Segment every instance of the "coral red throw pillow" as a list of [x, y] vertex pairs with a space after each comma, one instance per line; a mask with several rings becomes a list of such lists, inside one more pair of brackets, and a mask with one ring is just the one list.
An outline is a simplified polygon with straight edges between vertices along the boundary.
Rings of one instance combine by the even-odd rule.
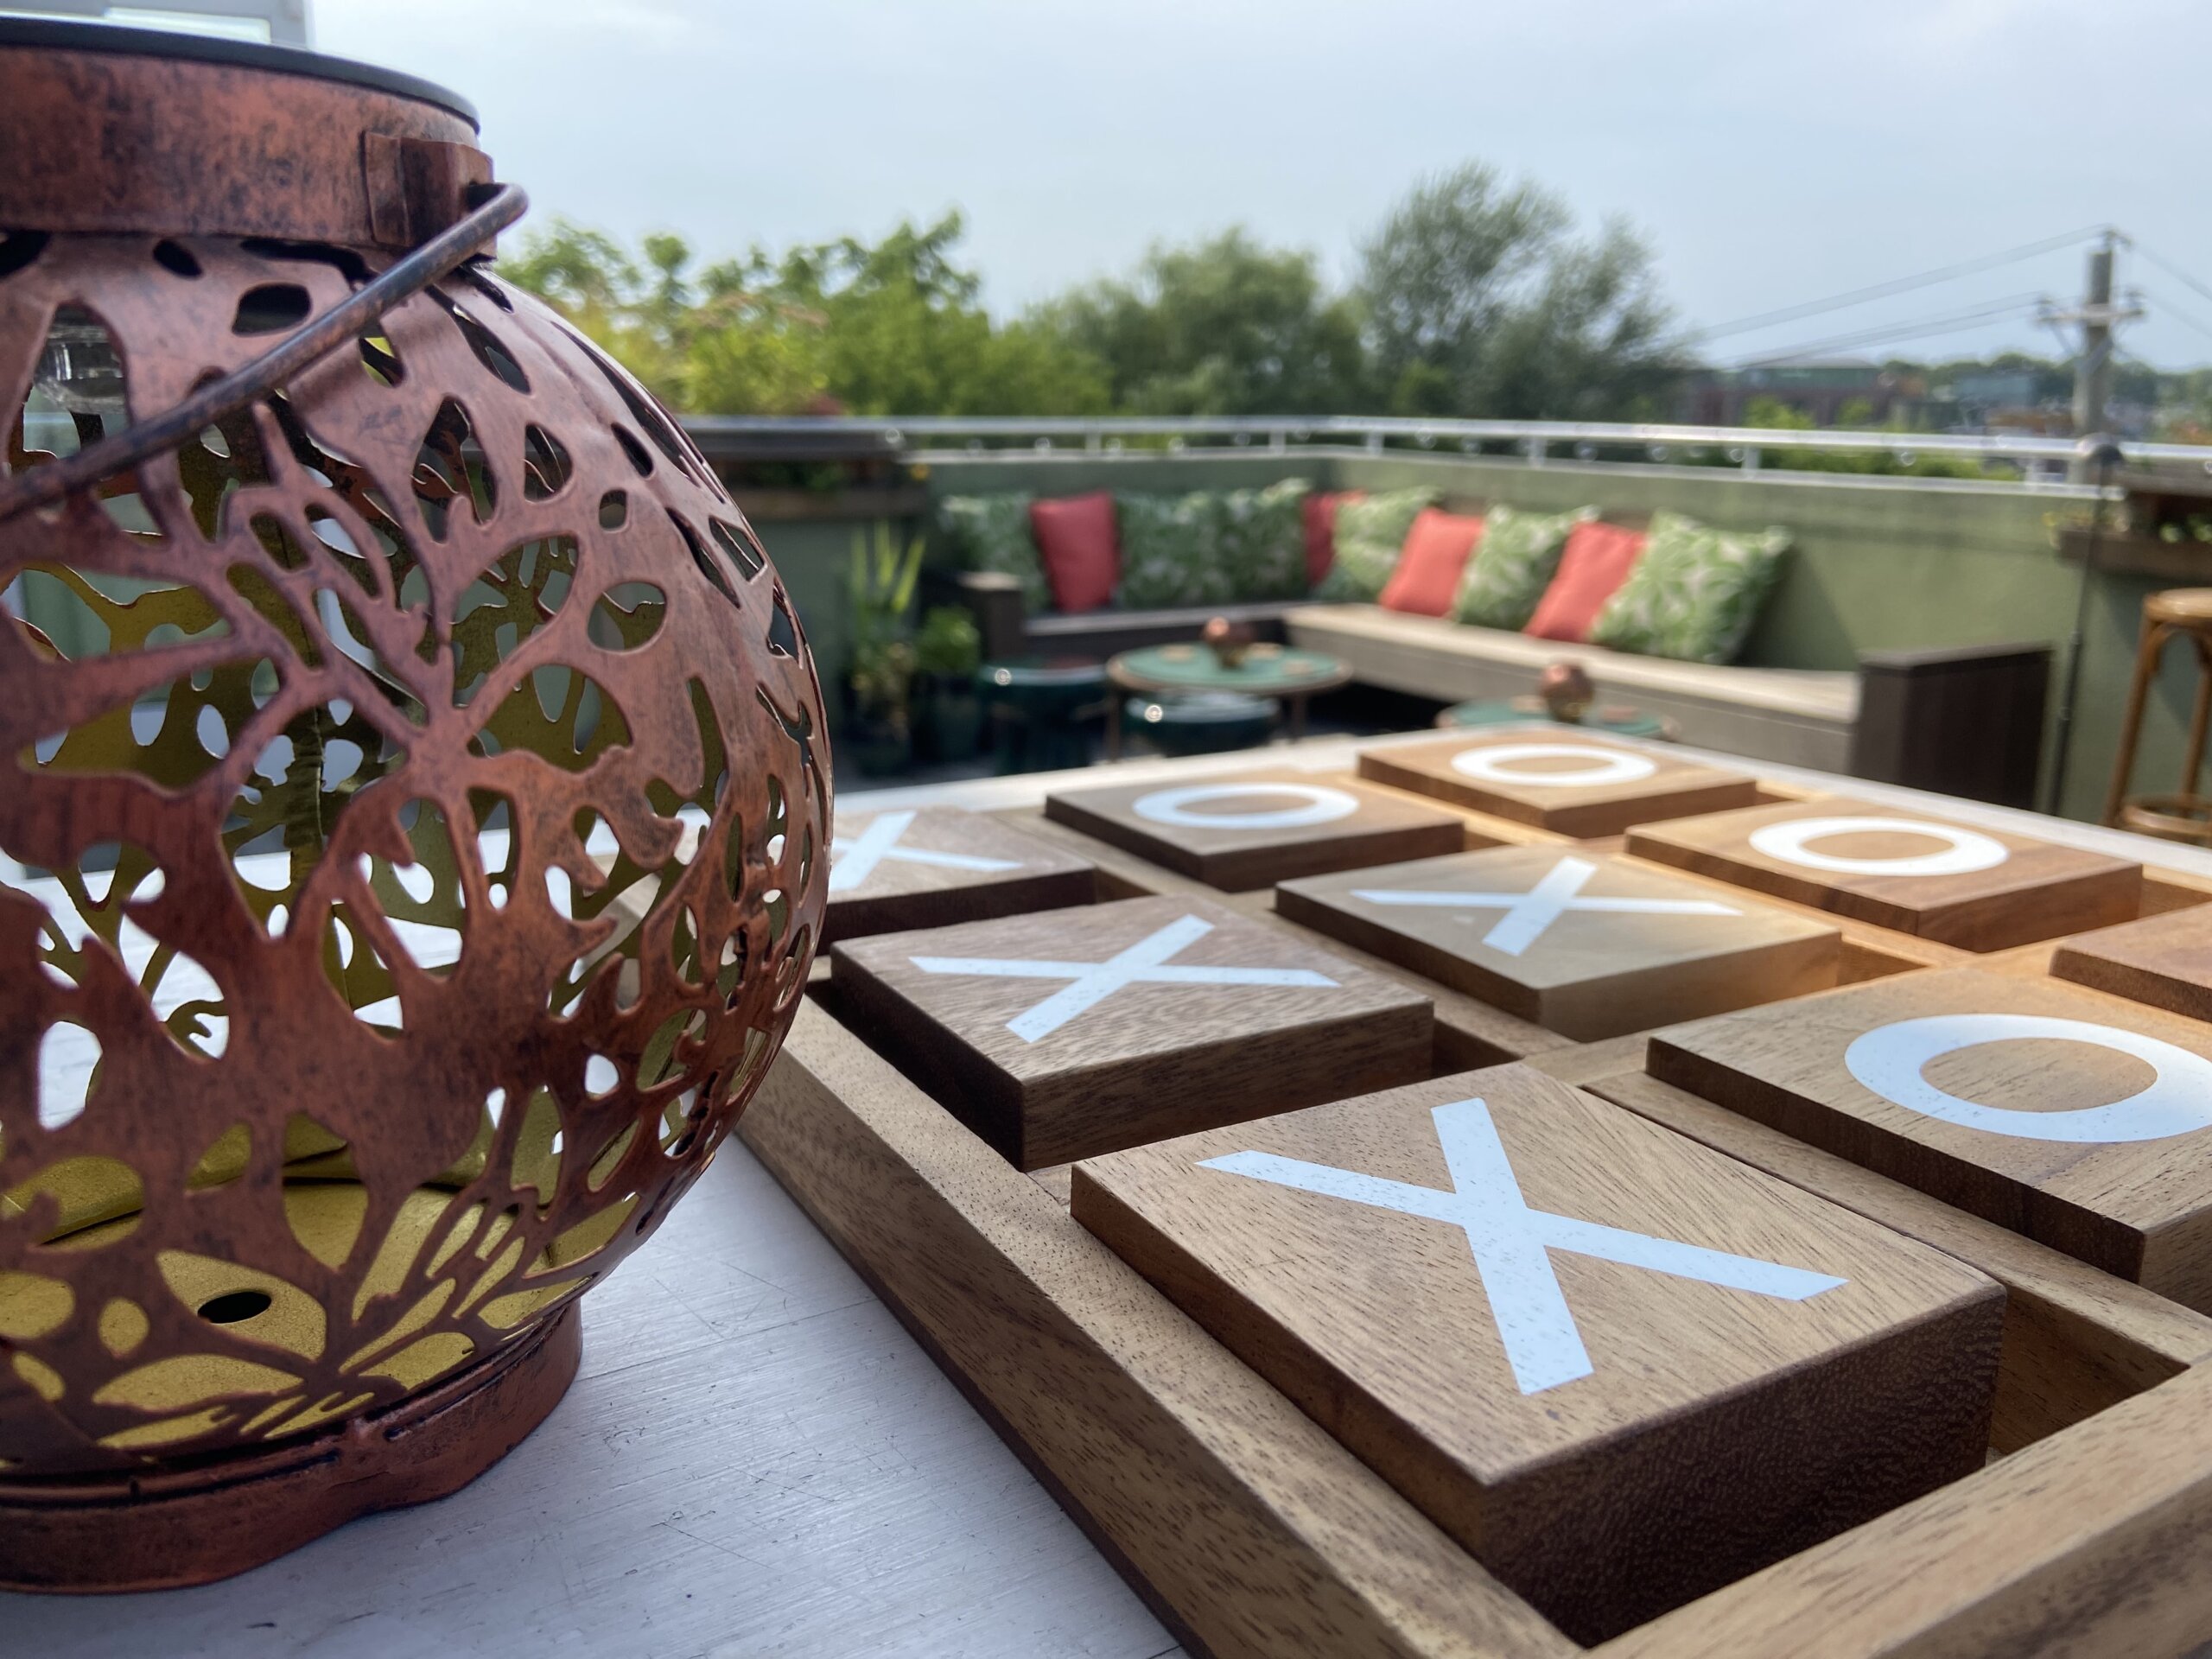
[[1577, 525], [1568, 535], [1556, 573], [1523, 632], [1529, 636], [1575, 643], [1587, 643], [1589, 632], [1606, 601], [1624, 582], [1643, 552], [1647, 538], [1645, 532], [1594, 520]]
[[1434, 508], [1421, 510], [1411, 524], [1395, 569], [1377, 601], [1382, 607], [1402, 612], [1441, 617], [1451, 613], [1464, 569], [1484, 531], [1484, 518], [1452, 515]]
[[1310, 492], [1301, 502], [1306, 550], [1306, 567], [1309, 588], [1318, 587], [1333, 565], [1335, 524], [1338, 507], [1346, 502], [1362, 499], [1365, 494], [1363, 491]]
[[1119, 550], [1114, 500], [1110, 493], [1102, 491], [1076, 497], [1034, 501], [1030, 509], [1033, 534], [1057, 610], [1073, 614], [1097, 609], [1110, 602], [1119, 581]]

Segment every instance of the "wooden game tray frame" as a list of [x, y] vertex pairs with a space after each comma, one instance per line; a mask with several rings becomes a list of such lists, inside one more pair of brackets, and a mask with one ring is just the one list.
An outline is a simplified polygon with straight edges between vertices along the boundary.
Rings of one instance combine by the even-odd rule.
[[[834, 988], [819, 980], [739, 1133], [970, 1400], [1193, 1652], [1229, 1655], [1521, 1656], [1586, 1652], [1491, 1575], [1389, 1485], [1159, 1294], [1067, 1213], [1065, 1170], [1020, 1173], [838, 1020]], [[1587, 1650], [1624, 1659], [1706, 1659], [1706, 1656], [2183, 1653], [2212, 1630], [2212, 1319], [1643, 1074], [1642, 1035], [1579, 1046], [1331, 940], [1326, 947], [1437, 995], [1439, 1073], [1517, 1058], [1974, 1264], [2008, 1287], [1991, 1463], [1977, 1472]], [[2050, 946], [1982, 957], [1845, 922], [1852, 978], [1975, 961], [2004, 972], [2037, 973]], [[1027, 830], [1078, 847], [1100, 867], [1100, 898], [1188, 891], [1264, 912], [1269, 894], [1224, 895], [1020, 810], [1007, 814]], [[1472, 844], [1567, 839], [1467, 813]], [[2204, 899], [2190, 878], [2146, 880], [2145, 911]]]

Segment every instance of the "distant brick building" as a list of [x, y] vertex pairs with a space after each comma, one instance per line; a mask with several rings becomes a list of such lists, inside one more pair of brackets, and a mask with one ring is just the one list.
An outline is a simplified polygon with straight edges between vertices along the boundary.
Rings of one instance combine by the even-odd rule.
[[1916, 376], [1897, 372], [1863, 359], [1825, 359], [1765, 364], [1734, 370], [1702, 370], [1688, 378], [1678, 410], [1679, 419], [1695, 425], [1741, 426], [1750, 405], [1760, 400], [1773, 400], [1810, 416], [1817, 427], [1834, 426], [1847, 405], [1873, 423], [1885, 423], [1899, 405], [1916, 398], [1923, 393]]

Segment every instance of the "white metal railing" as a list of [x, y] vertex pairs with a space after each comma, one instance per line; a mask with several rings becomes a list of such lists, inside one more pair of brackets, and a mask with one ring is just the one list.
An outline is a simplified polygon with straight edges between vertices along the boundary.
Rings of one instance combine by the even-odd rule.
[[[1764, 451], [1788, 449], [1891, 454], [1906, 462], [1924, 455], [2064, 464], [2078, 455], [2075, 440], [2028, 434], [1937, 434], [1630, 423], [1427, 419], [1381, 416], [691, 416], [683, 424], [701, 440], [741, 441], [747, 436], [790, 440], [810, 434], [850, 439], [874, 436], [887, 451], [923, 453], [961, 447], [946, 441], [1027, 441], [1041, 451], [1069, 442], [1090, 453], [1115, 453], [1129, 439], [1204, 440], [1282, 452], [1295, 444], [1357, 442], [1374, 451], [1407, 443], [1421, 448], [1505, 446], [1539, 465], [1565, 451], [1575, 459], [1594, 459], [1601, 450], [1642, 449], [1648, 460], [1662, 462], [1718, 450], [1726, 461], [1757, 471]], [[2195, 462], [2212, 474], [2212, 447], [2126, 441], [2120, 447], [2129, 461]]]

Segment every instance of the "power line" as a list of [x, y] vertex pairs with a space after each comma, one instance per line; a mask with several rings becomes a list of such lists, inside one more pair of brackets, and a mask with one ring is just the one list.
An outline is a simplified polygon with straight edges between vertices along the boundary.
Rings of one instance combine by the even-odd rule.
[[1736, 366], [1745, 367], [1774, 364], [1809, 354], [1948, 332], [1973, 323], [2020, 312], [2046, 303], [2043, 294], [2029, 292], [1985, 303], [1967, 310], [1866, 328], [1856, 332], [1802, 343], [1781, 351], [1763, 353], [1740, 359]]
[[2112, 232], [2109, 226], [2096, 225], [2000, 252], [1849, 291], [1846, 293], [1690, 332], [1687, 340], [1709, 340], [1837, 309], [1923, 287], [2060, 249]]
[[2176, 278], [2202, 297], [2212, 301], [2212, 288], [2167, 260], [2139, 241], [2128, 238], [2130, 247], [2151, 263]]
[[2139, 288], [2138, 291], [2145, 298], [2154, 301], [2163, 309], [2163, 314], [2181, 321], [2190, 327], [2208, 338], [2212, 338], [2212, 325], [2208, 325], [2161, 297]]

